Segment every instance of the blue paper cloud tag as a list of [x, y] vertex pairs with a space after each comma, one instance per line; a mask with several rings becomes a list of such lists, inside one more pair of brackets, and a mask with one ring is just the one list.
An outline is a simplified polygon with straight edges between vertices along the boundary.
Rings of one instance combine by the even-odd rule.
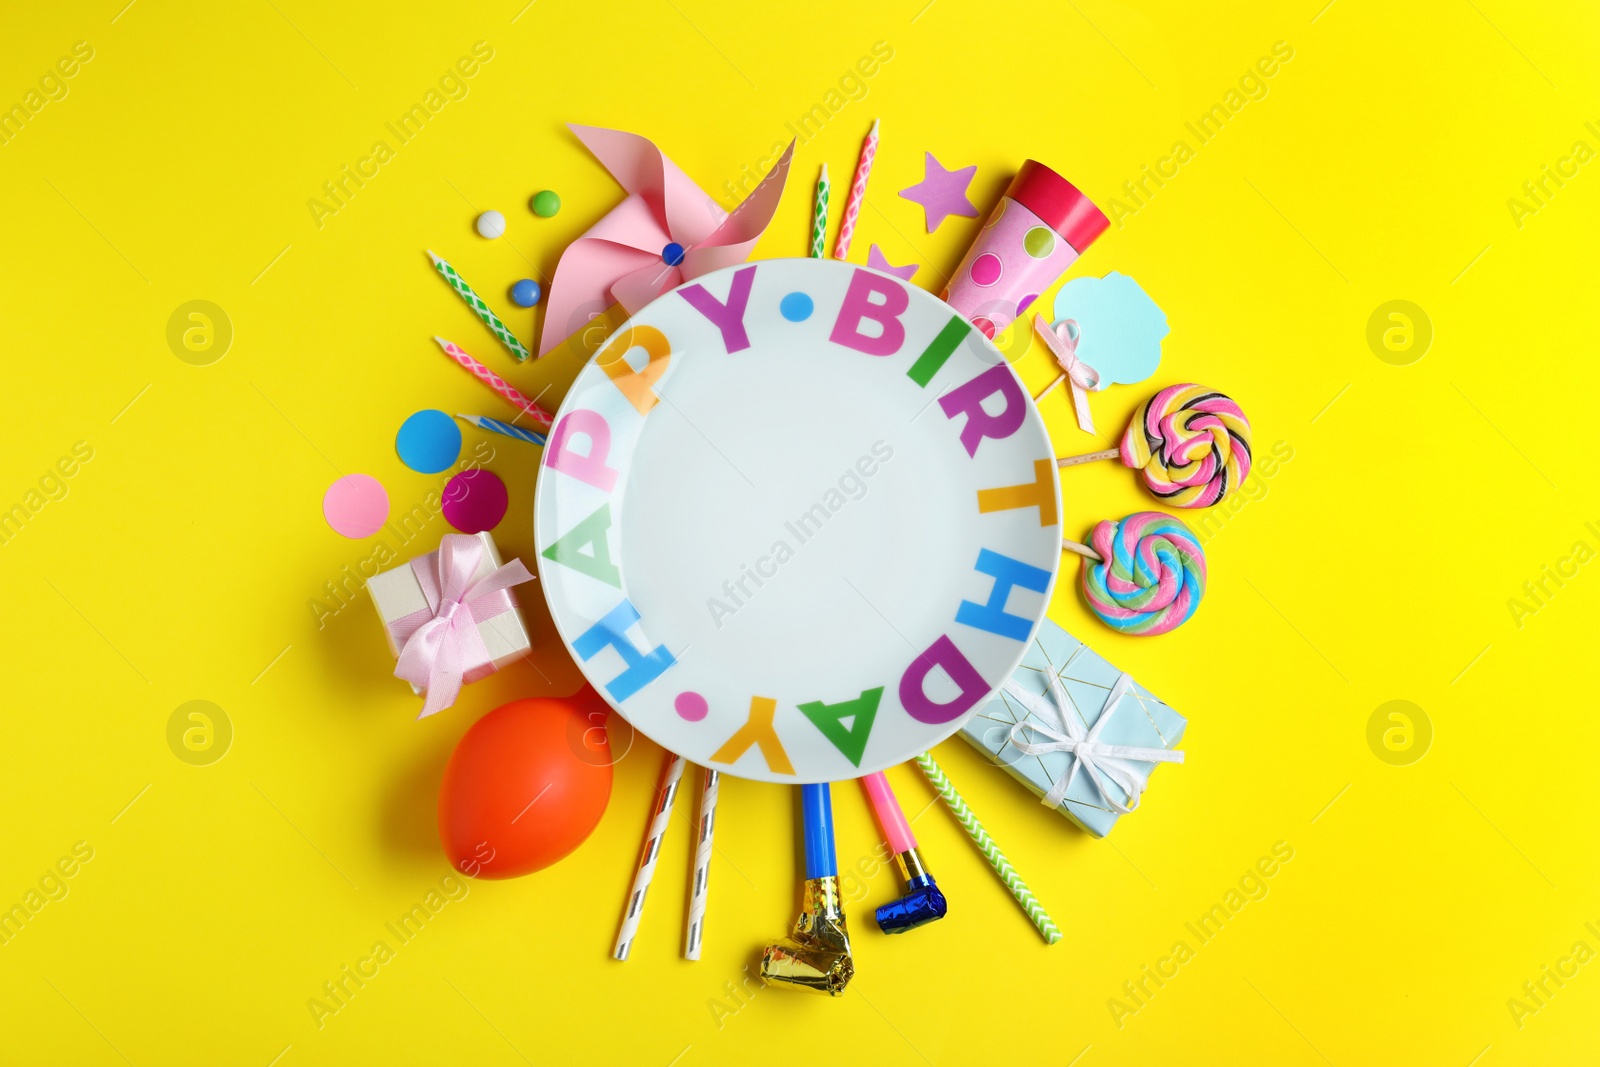
[[1101, 388], [1114, 384], [1132, 384], [1146, 380], [1156, 372], [1161, 356], [1161, 340], [1170, 332], [1165, 314], [1132, 278], [1114, 271], [1103, 278], [1079, 277], [1067, 282], [1056, 295], [1053, 310], [1056, 324], [1069, 318], [1078, 324], [1079, 340], [1075, 355], [1099, 374]]

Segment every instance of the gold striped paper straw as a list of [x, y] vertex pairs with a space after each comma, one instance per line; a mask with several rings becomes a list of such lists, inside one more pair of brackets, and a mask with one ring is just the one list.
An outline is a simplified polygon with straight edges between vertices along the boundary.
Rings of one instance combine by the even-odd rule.
[[655, 797], [651, 819], [637, 863], [631, 891], [618, 933], [613, 955], [616, 960], [626, 960], [637, 932], [646, 896], [656, 865], [662, 839], [669, 823], [673, 805], [685, 765], [684, 758], [665, 751], [663, 766]]
[[699, 805], [699, 817], [697, 826], [696, 853], [689, 911], [686, 923], [684, 959], [699, 960], [703, 934], [708, 891], [709, 870], [713, 852], [713, 835], [719, 789], [720, 773], [709, 768], [701, 768], [702, 788]]

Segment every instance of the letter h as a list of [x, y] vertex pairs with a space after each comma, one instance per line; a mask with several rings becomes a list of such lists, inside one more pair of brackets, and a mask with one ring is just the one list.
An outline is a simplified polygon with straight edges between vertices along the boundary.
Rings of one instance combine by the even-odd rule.
[[604, 686], [612, 698], [620, 702], [626, 700], [675, 664], [675, 659], [665, 646], [658, 646], [647, 653], [642, 652], [626, 637], [626, 631], [640, 621], [640, 614], [626, 597], [604, 617], [572, 642], [574, 650], [585, 663], [607, 646], [614, 648], [626, 665], [625, 669]]
[[1043, 594], [1047, 589], [1050, 578], [1049, 572], [988, 549], [981, 549], [975, 569], [994, 578], [994, 585], [987, 602], [981, 605], [968, 600], [962, 600], [956, 615], [956, 622], [1018, 641], [1027, 641], [1032, 627], [1029, 619], [1008, 613], [1005, 609], [1012, 589], [1017, 586]]

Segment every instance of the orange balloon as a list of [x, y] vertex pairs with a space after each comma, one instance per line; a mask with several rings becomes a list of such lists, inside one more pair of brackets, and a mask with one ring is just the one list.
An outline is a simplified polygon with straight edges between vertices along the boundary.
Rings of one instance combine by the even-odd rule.
[[462, 736], [445, 770], [439, 801], [439, 830], [445, 853], [456, 870], [479, 878], [510, 878], [541, 870], [574, 851], [597, 826], [609, 799], [612, 777], [610, 748], [606, 730], [609, 709], [590, 687], [569, 698], [529, 698], [508, 703], [486, 714]]

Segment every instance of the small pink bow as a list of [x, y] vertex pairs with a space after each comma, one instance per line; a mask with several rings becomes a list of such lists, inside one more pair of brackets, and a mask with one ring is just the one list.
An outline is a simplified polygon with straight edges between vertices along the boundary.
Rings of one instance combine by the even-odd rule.
[[559, 261], [547, 295], [539, 351], [541, 356], [586, 325], [589, 318], [615, 301], [632, 315], [658, 296], [704, 274], [745, 261], [775, 213], [785, 185], [794, 147], [792, 141], [754, 190], [729, 215], [647, 138], [622, 131], [570, 124], [570, 128], [629, 195], [569, 245]]
[[1076, 320], [1068, 319], [1052, 327], [1042, 315], [1036, 313], [1034, 321], [1035, 331], [1050, 350], [1062, 373], [1035, 397], [1037, 401], [1065, 380], [1071, 393], [1079, 428], [1088, 433], [1095, 433], [1086, 392], [1100, 388], [1099, 372], [1075, 356], [1080, 334]]
[[394, 675], [426, 690], [421, 719], [453, 705], [468, 671], [488, 665], [488, 653], [477, 630], [477, 623], [514, 609], [508, 588], [534, 579], [519, 559], [503, 565], [476, 582], [471, 581], [485, 551], [478, 537], [454, 534], [444, 535], [438, 552], [411, 562], [428, 606], [390, 624], [396, 641], [402, 645]]

